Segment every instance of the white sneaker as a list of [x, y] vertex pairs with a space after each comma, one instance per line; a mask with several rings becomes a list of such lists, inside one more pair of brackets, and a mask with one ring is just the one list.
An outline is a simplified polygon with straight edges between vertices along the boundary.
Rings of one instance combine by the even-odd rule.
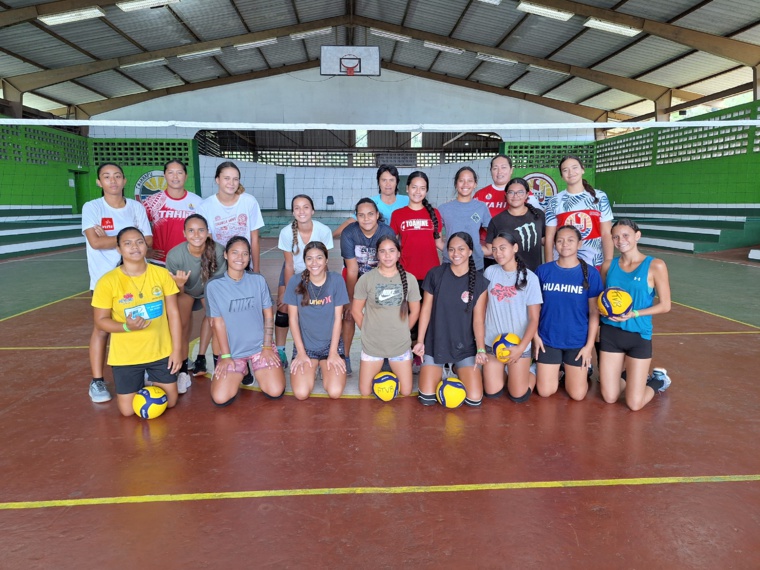
[[184, 372], [179, 372], [177, 379], [177, 388], [179, 394], [185, 394], [190, 386], [191, 386], [192, 382], [191, 378], [189, 374]]
[[111, 395], [108, 390], [104, 381], [102, 380], [93, 380], [89, 386], [89, 395], [93, 403], [102, 403], [107, 402], [111, 400]]
[[144, 374], [144, 386], [152, 386], [153, 384], [153, 382], [149, 379], [149, 375], [147, 371], [145, 371]]

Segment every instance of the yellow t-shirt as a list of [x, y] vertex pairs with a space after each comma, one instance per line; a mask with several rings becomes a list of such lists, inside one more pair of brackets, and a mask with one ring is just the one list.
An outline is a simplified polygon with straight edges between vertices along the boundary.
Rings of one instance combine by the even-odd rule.
[[111, 309], [111, 317], [115, 322], [126, 323], [127, 314], [134, 314], [150, 320], [149, 326], [142, 330], [114, 333], [111, 337], [108, 364], [114, 366], [132, 365], [149, 363], [168, 357], [172, 351], [172, 342], [166, 311], [165, 296], [178, 294], [179, 290], [167, 270], [148, 263], [146, 272], [140, 276], [130, 278], [119, 267], [106, 273], [96, 284], [91, 303], [94, 308]]

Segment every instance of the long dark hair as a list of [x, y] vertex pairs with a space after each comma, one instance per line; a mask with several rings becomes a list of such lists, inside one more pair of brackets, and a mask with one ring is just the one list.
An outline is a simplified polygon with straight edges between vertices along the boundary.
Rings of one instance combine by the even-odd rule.
[[[582, 235], [580, 231], [574, 226], [569, 225], [559, 226], [555, 234], [554, 239], [555, 245], [559, 234], [562, 231], [573, 231], [576, 235], [578, 239], [580, 245], [582, 242]], [[583, 275], [583, 289], [589, 289], [588, 272], [588, 265], [586, 261], [579, 256], [578, 255], [578, 259], [580, 263]]]
[[[584, 171], [585, 167], [582, 161], [578, 156], [570, 154], [565, 156], [560, 160], [559, 165], [560, 174], [561, 172], [563, 163], [568, 160], [576, 160]], [[584, 189], [592, 196], [594, 204], [598, 203], [599, 199], [596, 195], [595, 189], [584, 179], [582, 179], [582, 184]]]
[[[299, 254], [298, 237], [298, 221], [294, 218], [291, 225], [293, 236], [291, 248], [291, 252], [294, 254]], [[307, 199], [311, 206], [312, 210], [314, 210], [314, 204], [312, 199], [310, 196], [303, 194], [294, 195], [291, 201], [291, 212], [293, 212], [294, 205], [295, 199]]]
[[[310, 294], [309, 296], [308, 286], [310, 279], [310, 273], [307, 267], [301, 274], [301, 280], [297, 286], [294, 293], [302, 295], [301, 306], [305, 306], [309, 304], [310, 300]], [[309, 251], [313, 249], [318, 249], [324, 254], [326, 261], [328, 258], [328, 251], [325, 245], [319, 241], [311, 241], [305, 245], [303, 253], [303, 259], [306, 260], [306, 256]]]
[[[129, 231], [135, 231], [139, 233], [144, 240], [145, 238], [143, 232], [139, 229], [133, 226], [129, 226], [122, 229], [117, 233], [116, 237], [116, 241], [117, 247], [121, 247], [121, 241], [123, 234]], [[123, 257], [120, 257], [118, 264], [117, 262], [117, 267], [123, 265]]]
[[[525, 288], [527, 284], [527, 267], [519, 253], [515, 253], [516, 269], [515, 288], [521, 290]], [[505, 240], [513, 246], [515, 245], [519, 245], [515, 236], [510, 231], [502, 231], [495, 236], [494, 239], [501, 238]]]
[[[474, 297], [474, 290], [476, 278], [476, 269], [475, 262], [472, 255], [470, 255], [468, 261], [468, 300], [465, 308], [465, 312], [469, 312], [472, 308]], [[447, 251], [453, 238], [459, 238], [463, 240], [472, 253], [473, 247], [473, 241], [471, 236], [466, 232], [462, 231], [460, 232], [455, 232], [448, 238], [446, 246]]]
[[393, 165], [381, 164], [377, 171], [376, 178], [378, 185], [378, 193], [382, 192], [379, 188], [379, 181], [382, 174], [387, 172], [394, 176], [396, 180], [395, 194], [398, 194], [398, 185], [400, 181], [400, 176], [397, 168]]
[[249, 255], [249, 266], [245, 270], [246, 272], [253, 273], [251, 262], [252, 264], [252, 254], [251, 247], [250, 243], [248, 239], [242, 236], [233, 236], [229, 241], [225, 247], [225, 253], [229, 254], [229, 252], [233, 245], [239, 242], [243, 242], [247, 247]]
[[[218, 269], [218, 265], [216, 257], [216, 244], [209, 232], [206, 238], [204, 245], [204, 249], [201, 256], [201, 276], [202, 282], [207, 282]], [[196, 213], [187, 217], [184, 222], [184, 229], [187, 230], [188, 221], [197, 220], [202, 222], [208, 231], [208, 224], [206, 219], [201, 215]]]
[[[396, 263], [396, 267], [402, 283], [403, 291], [403, 297], [400, 309], [400, 318], [405, 319], [409, 312], [408, 299], [408, 287], [407, 276], [405, 271], [399, 260]], [[376, 250], [379, 251], [382, 243], [386, 241], [391, 241], [400, 253], [401, 251], [401, 247], [398, 239], [394, 236], [387, 235], [381, 238], [377, 243]]]
[[[422, 203], [428, 213], [433, 224], [433, 236], [436, 240], [440, 238], [439, 227], [439, 221], [434, 209], [427, 199], [428, 198], [423, 198]], [[427, 175], [421, 171], [415, 171], [410, 174], [407, 179], [407, 188], [409, 187], [413, 179], [418, 178], [422, 178], [426, 183], [427, 189], [429, 192], [429, 180]]]

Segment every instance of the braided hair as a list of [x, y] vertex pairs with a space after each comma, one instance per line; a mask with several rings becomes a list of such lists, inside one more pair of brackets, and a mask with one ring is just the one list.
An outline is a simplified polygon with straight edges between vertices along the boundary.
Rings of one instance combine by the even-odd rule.
[[526, 193], [526, 199], [524, 203], [525, 206], [535, 219], [539, 219], [540, 215], [539, 211], [529, 202], [528, 198], [530, 191], [528, 182], [523, 178], [517, 177], [510, 180], [507, 184], [505, 190], [505, 194], [513, 184], [519, 184], [525, 189]]
[[468, 263], [467, 278], [467, 305], [465, 305], [464, 312], [467, 313], [472, 309], [472, 302], [475, 297], [475, 279], [477, 271], [475, 268], [475, 261], [472, 257], [472, 236], [466, 232], [456, 232], [451, 235], [446, 243], [446, 249], [448, 250], [451, 245], [451, 240], [458, 238], [462, 240], [466, 246], [470, 248], [470, 256], [467, 262]]
[[[298, 245], [298, 221], [294, 218], [291, 224], [292, 231], [293, 237], [291, 248], [291, 253], [295, 254], [299, 253], [300, 249]], [[294, 209], [294, 204], [296, 199], [306, 199], [310, 203], [312, 210], [315, 210], [313, 201], [311, 197], [307, 195], [303, 194], [294, 195], [291, 201], [291, 213]]]
[[[584, 179], [582, 179], [582, 183], [584, 190], [588, 192], [592, 196], [594, 205], [598, 203], [599, 199], [596, 195], [595, 189]], [[559, 163], [559, 169], [561, 173], [563, 163], [569, 160], [574, 160], [578, 162], [581, 168], [585, 170], [583, 163], [579, 157], [575, 155], [567, 155], [561, 159]]]
[[[516, 253], [514, 257], [517, 267], [516, 271], [515, 288], [518, 290], [523, 290], [527, 284], [527, 267], [520, 254]], [[494, 239], [501, 238], [505, 240], [513, 246], [515, 245], [519, 245], [515, 235], [508, 231], [504, 231], [497, 234]]]
[[[216, 255], [216, 245], [210, 233], [206, 237], [203, 251], [201, 255], [201, 278], [203, 283], [207, 282], [218, 269], [218, 265]], [[208, 224], [206, 219], [200, 214], [192, 214], [185, 219], [184, 226], [185, 230], [187, 230], [188, 223], [193, 220], [197, 220], [201, 221], [208, 231]], [[173, 163], [180, 161], [171, 161]]]
[[[308, 287], [310, 280], [310, 273], [307, 267], [301, 274], [301, 280], [295, 290], [296, 295], [302, 295], [301, 306], [307, 306], [310, 301], [310, 296]], [[306, 262], [306, 257], [309, 251], [316, 249], [320, 250], [324, 255], [326, 261], [328, 258], [328, 251], [325, 245], [319, 241], [311, 241], [305, 245], [303, 253], [303, 258]]]
[[[588, 274], [589, 276], [588, 266], [587, 262], [583, 258], [578, 257], [582, 271], [583, 275], [583, 283], [582, 285], [584, 289], [589, 289], [590, 285], [589, 286]], [[582, 236], [579, 230], [574, 226], [569, 225], [565, 225], [558, 228], [555, 237], [555, 244], [561, 230], [562, 231], [573, 231], [576, 235], [580, 244], [582, 240]]]
[[[407, 275], [399, 259], [396, 263], [396, 268], [399, 274], [401, 280], [403, 291], [403, 295], [402, 302], [400, 306], [400, 317], [402, 320], [406, 318], [409, 312], [408, 297], [408, 288]], [[398, 239], [394, 236], [387, 235], [381, 238], [376, 245], [376, 249], [379, 251], [381, 247], [381, 244], [387, 241], [391, 241], [398, 251], [401, 252], [401, 247]]]
[[[428, 198], [423, 198], [422, 203], [428, 213], [433, 224], [433, 236], [436, 240], [440, 238], [439, 227], [439, 221], [434, 209], [427, 199]], [[421, 178], [425, 181], [427, 189], [429, 189], [429, 179], [425, 173], [421, 171], [415, 171], [410, 174], [407, 179], [407, 187], [408, 189], [413, 179], [417, 178]]]

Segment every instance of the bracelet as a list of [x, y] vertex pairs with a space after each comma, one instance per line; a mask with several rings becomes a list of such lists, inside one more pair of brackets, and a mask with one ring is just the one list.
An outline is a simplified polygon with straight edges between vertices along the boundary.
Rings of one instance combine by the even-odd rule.
[[639, 315], [639, 311], [634, 309], [632, 312], [635, 318], [637, 318], [641, 315]]
[[483, 348], [479, 349], [477, 349], [477, 354], [482, 354], [480, 353], [485, 354], [486, 352], [487, 351]]
[[219, 359], [231, 358], [231, 354], [227, 353], [229, 354], [224, 354], [220, 355]]
[[125, 332], [132, 332], [128, 327], [126, 322], [124, 323], [123, 324], [123, 328]]

